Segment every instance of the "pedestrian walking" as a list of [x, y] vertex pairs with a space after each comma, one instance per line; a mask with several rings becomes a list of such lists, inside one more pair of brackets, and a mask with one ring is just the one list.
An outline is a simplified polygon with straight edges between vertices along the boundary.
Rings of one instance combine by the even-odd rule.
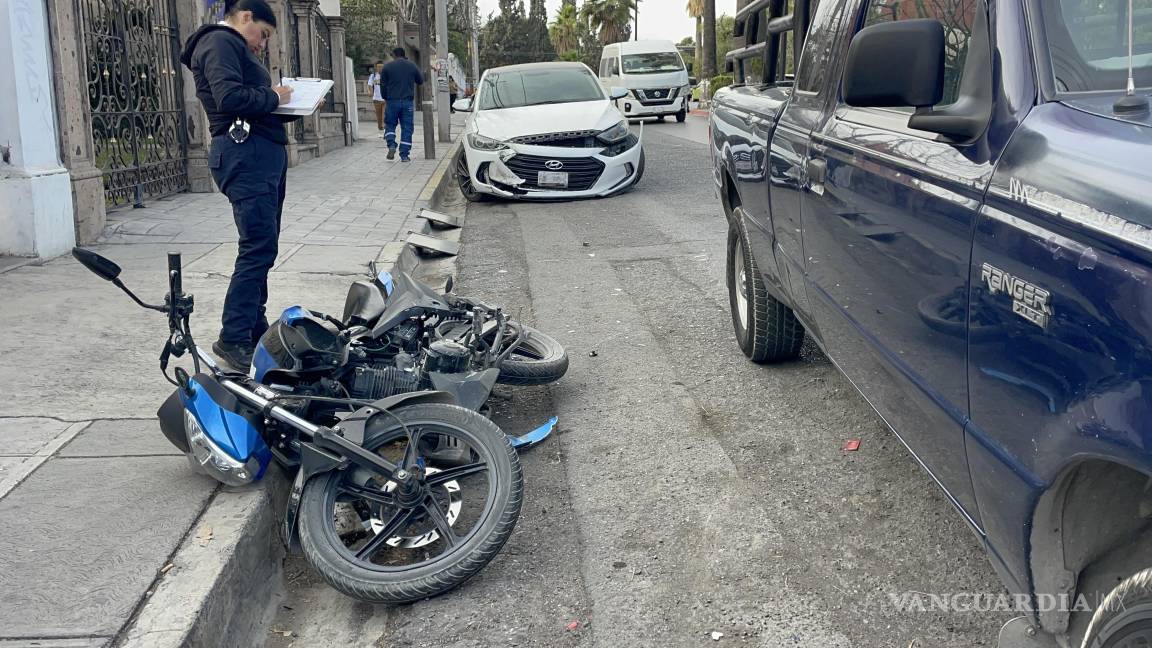
[[376, 119], [379, 131], [384, 131], [384, 112], [386, 103], [382, 94], [382, 72], [384, 65], [382, 62], [377, 62], [373, 71], [370, 75], [367, 82], [369, 92], [371, 93], [374, 106]]
[[[387, 159], [394, 159], [398, 148], [401, 162], [409, 162], [412, 143], [413, 131], [415, 87], [424, 84], [424, 78], [419, 68], [407, 59], [403, 48], [398, 47], [393, 50], [394, 60], [385, 65], [382, 72], [383, 82], [383, 95], [386, 102], [384, 135], [388, 148]], [[399, 146], [397, 146], [397, 125], [400, 129]]]
[[459, 87], [454, 78], [449, 77], [450, 109], [451, 114], [455, 112], [454, 104], [456, 102], [459, 91]]
[[216, 184], [231, 203], [239, 237], [237, 258], [224, 303], [220, 336], [212, 347], [218, 357], [239, 370], [248, 370], [255, 344], [268, 327], [265, 311], [268, 296], [267, 277], [277, 255], [282, 206], [285, 196], [288, 140], [284, 123], [295, 118], [272, 114], [276, 107], [291, 100], [292, 88], [273, 84], [260, 58], [277, 26], [276, 14], [265, 0], [226, 0], [224, 22], [203, 26], [188, 39], [180, 61], [193, 72], [198, 99], [206, 111], [212, 138], [207, 162]]

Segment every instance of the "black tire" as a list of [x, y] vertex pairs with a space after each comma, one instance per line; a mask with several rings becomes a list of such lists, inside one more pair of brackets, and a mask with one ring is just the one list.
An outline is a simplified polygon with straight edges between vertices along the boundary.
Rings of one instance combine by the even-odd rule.
[[679, 123], [684, 123], [686, 120], [687, 112], [687, 108], [680, 110], [676, 115], [676, 121]]
[[791, 360], [798, 357], [804, 340], [804, 329], [791, 310], [768, 293], [754, 257], [751, 253], [743, 226], [744, 213], [740, 207], [735, 207], [729, 226], [727, 253], [727, 283], [730, 300], [730, 310], [738, 344], [745, 355], [754, 362], [763, 364]]
[[468, 169], [465, 154], [463, 149], [461, 149], [454, 165], [454, 170], [460, 190], [465, 199], [470, 202], [483, 202], [487, 200], [488, 195], [478, 191], [472, 183], [472, 179]]
[[551, 337], [533, 328], [518, 324], [526, 330], [526, 336], [520, 346], [502, 364], [497, 382], [510, 385], [529, 386], [549, 384], [558, 380], [566, 373], [569, 363], [569, 359], [563, 346]]
[[657, 117], [657, 121], [662, 123], [665, 122], [666, 117], [664, 116], [666, 115], [658, 115]]
[[1146, 569], [1121, 582], [1104, 600], [1096, 610], [1082, 644], [1083, 648], [1137, 648], [1152, 645], [1152, 569]]
[[[478, 413], [452, 404], [426, 403], [401, 407], [390, 412], [411, 429], [433, 434], [450, 432], [465, 443], [472, 467], [482, 461], [487, 493], [474, 525], [452, 547], [438, 534], [426, 546], [448, 546], [443, 552], [429, 560], [401, 567], [373, 563], [371, 552], [366, 560], [355, 557], [336, 527], [335, 516], [337, 498], [342, 488], [353, 487], [365, 491], [370, 484], [376, 496], [389, 496], [386, 485], [357, 482], [357, 476], [365, 473], [354, 468], [334, 471], [312, 478], [304, 487], [299, 514], [299, 535], [304, 557], [332, 587], [353, 598], [372, 603], [400, 604], [435, 596], [455, 588], [480, 571], [498, 553], [514, 529], [522, 505], [523, 475], [516, 453], [499, 427]], [[377, 416], [378, 424], [366, 431], [364, 447], [376, 451], [409, 437], [395, 417]], [[414, 522], [432, 524], [428, 515], [397, 527], [378, 543], [378, 551], [418, 557], [427, 553], [404, 548], [398, 549], [387, 540], [402, 537]], [[402, 513], [405, 509], [380, 506], [380, 521]], [[451, 526], [461, 519], [452, 519], [452, 503], [441, 520]], [[365, 546], [373, 541], [364, 530]], [[430, 531], [426, 529], [420, 539], [428, 539]], [[429, 485], [429, 494], [440, 491]], [[461, 489], [455, 478], [450, 482]], [[365, 498], [359, 503], [371, 505]]]

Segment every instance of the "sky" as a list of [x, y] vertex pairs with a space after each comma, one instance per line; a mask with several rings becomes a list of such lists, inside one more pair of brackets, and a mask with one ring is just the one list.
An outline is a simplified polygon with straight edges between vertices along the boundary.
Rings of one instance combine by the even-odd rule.
[[[687, 0], [641, 0], [639, 7], [639, 38], [644, 39], [662, 39], [678, 42], [685, 37], [694, 36], [695, 22], [686, 12]], [[483, 21], [489, 14], [498, 13], [498, 0], [478, 0], [479, 13]], [[724, 14], [735, 15], [736, 0], [716, 0], [716, 16]], [[546, 0], [549, 23], [553, 20], [562, 0]]]

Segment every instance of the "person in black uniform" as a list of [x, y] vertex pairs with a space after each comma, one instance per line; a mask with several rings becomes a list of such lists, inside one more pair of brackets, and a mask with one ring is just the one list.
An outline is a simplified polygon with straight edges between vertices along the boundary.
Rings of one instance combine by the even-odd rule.
[[239, 238], [237, 259], [225, 299], [219, 338], [212, 346], [218, 356], [237, 369], [248, 370], [255, 344], [268, 326], [265, 310], [268, 295], [267, 278], [277, 256], [282, 207], [285, 197], [288, 141], [284, 122], [291, 119], [272, 114], [279, 105], [290, 100], [291, 88], [272, 84], [270, 76], [259, 57], [277, 26], [276, 15], [265, 0], [226, 0], [224, 22], [202, 27], [188, 39], [180, 61], [193, 72], [197, 96], [207, 113], [212, 139], [207, 163], [217, 185], [231, 203]]

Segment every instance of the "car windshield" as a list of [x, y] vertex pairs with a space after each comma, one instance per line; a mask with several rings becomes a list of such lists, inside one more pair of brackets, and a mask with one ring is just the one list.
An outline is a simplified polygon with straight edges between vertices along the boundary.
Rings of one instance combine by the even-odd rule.
[[627, 74], [648, 74], [684, 71], [684, 65], [679, 55], [674, 52], [654, 52], [650, 53], [625, 55], [622, 58], [623, 72]]
[[594, 101], [605, 99], [603, 91], [597, 79], [584, 68], [548, 68], [491, 73], [484, 76], [480, 91], [479, 110], [486, 110], [549, 104]]
[[[1048, 52], [1051, 60], [1056, 89], [1060, 92], [1122, 91], [1126, 89], [1128, 74], [1128, 2], [1121, 0], [1050, 0], [1038, 4], [1043, 10]], [[1132, 49], [1135, 81], [1138, 87], [1152, 87], [1152, 0], [1134, 0]]]

